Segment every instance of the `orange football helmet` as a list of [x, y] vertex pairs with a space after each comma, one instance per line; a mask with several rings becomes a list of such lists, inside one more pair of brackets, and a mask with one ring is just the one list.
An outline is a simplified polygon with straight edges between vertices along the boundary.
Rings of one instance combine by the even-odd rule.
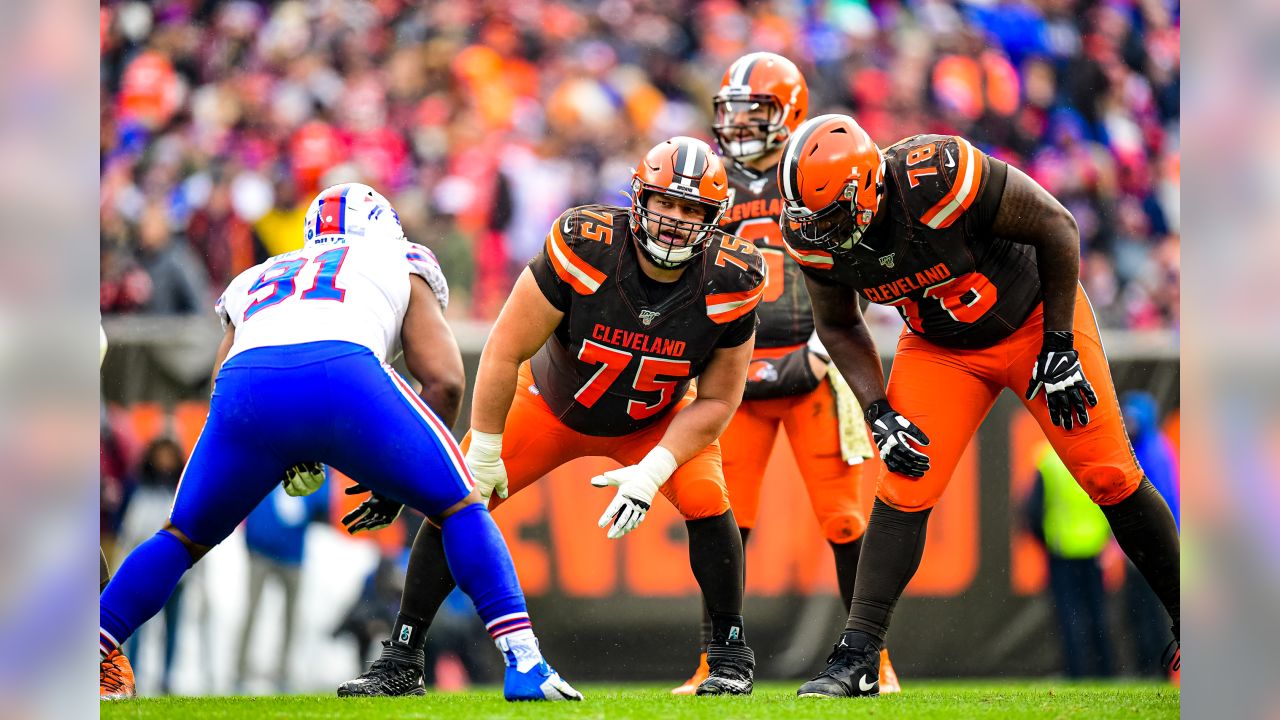
[[778, 181], [784, 201], [784, 217], [790, 229], [814, 247], [833, 249], [857, 245], [879, 209], [884, 190], [885, 163], [883, 154], [867, 133], [850, 116], [829, 114], [811, 119], [800, 126], [786, 144], [778, 170]]
[[[657, 265], [671, 269], [686, 264], [703, 250], [718, 229], [720, 218], [728, 207], [728, 177], [722, 161], [705, 142], [694, 138], [678, 136], [661, 143], [650, 150], [636, 167], [632, 177], [632, 204], [630, 212], [630, 224], [633, 235], [642, 251]], [[701, 204], [706, 210], [703, 222], [683, 220], [648, 209], [645, 202], [653, 192]]]
[[[808, 109], [808, 89], [803, 75], [789, 59], [773, 53], [758, 52], [744, 55], [730, 65], [723, 77], [719, 91], [713, 100], [714, 118], [712, 128], [721, 151], [728, 156], [740, 160], [750, 160], [780, 146], [806, 117]], [[745, 119], [744, 115], [757, 112], [762, 108], [768, 108], [767, 118]]]

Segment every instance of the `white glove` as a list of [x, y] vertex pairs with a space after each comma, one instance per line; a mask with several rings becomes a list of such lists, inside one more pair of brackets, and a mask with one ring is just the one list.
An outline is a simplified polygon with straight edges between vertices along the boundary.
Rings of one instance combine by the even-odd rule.
[[465, 462], [473, 477], [476, 488], [484, 501], [488, 502], [495, 490], [499, 498], [505, 499], [508, 494], [508, 479], [504, 464], [501, 458], [502, 440], [502, 433], [492, 434], [479, 431], [472, 428], [471, 433], [470, 444], [465, 457]]
[[598, 528], [610, 527], [606, 536], [610, 539], [617, 539], [635, 529], [641, 522], [650, 508], [654, 497], [663, 483], [674, 473], [678, 466], [672, 453], [660, 445], [651, 450], [638, 464], [608, 471], [591, 479], [591, 484], [596, 487], [617, 486], [618, 493], [598, 521]]
[[323, 483], [325, 479], [324, 465], [318, 463], [300, 463], [288, 469], [282, 482], [287, 494], [294, 497], [306, 496], [315, 492]]

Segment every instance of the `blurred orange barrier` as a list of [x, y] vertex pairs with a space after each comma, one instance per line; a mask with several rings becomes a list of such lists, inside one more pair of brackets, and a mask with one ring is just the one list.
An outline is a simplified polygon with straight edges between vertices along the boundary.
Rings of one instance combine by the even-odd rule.
[[[608, 541], [595, 523], [612, 495], [589, 486], [588, 478], [617, 464], [605, 458], [584, 458], [565, 465], [504, 504], [494, 515], [513, 554], [523, 587], [530, 596], [557, 594], [569, 597], [594, 598], [625, 594], [656, 597], [686, 597], [699, 591], [688, 565], [687, 536], [681, 516], [664, 500], [657, 502], [645, 521], [645, 529], [618, 542]], [[748, 593], [763, 597], [836, 591], [831, 553], [813, 517], [805, 488], [783, 432], [779, 435], [767, 469], [758, 524], [747, 549]], [[968, 589], [977, 574], [979, 557], [978, 456], [976, 439], [965, 452], [944, 498], [931, 517], [923, 564], [906, 592], [916, 596], [956, 596]], [[189, 401], [167, 408], [155, 403], [137, 403], [119, 413], [122, 429], [142, 445], [162, 434], [174, 434], [189, 454], [207, 414], [207, 402]], [[365, 498], [343, 494], [351, 479], [334, 470], [330, 486], [333, 527], [345, 533], [339, 519]], [[384, 552], [395, 552], [407, 541], [401, 522], [389, 528], [360, 536], [377, 542]], [[863, 467], [858, 480], [863, 485], [864, 511], [869, 514], [880, 461], [872, 458]]]

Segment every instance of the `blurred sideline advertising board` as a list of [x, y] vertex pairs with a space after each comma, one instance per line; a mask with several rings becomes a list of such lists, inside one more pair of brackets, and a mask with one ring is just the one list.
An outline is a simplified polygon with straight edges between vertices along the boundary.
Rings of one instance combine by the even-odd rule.
[[[1045, 589], [1045, 561], [1038, 545], [1021, 529], [1020, 506], [1033, 477], [1035, 454], [1044, 436], [1011, 393], [1005, 393], [985, 421], [930, 520], [923, 563], [897, 610], [889, 639], [895, 662], [914, 676], [993, 675], [1041, 675], [1060, 668], [1058, 633]], [[614, 464], [606, 459], [585, 458], [565, 466], [506, 503], [495, 514], [511, 548], [541, 635], [559, 648], [573, 641], [571, 657], [556, 656], [563, 672], [585, 679], [616, 677], [621, 667], [633, 678], [680, 678], [690, 669], [699, 618], [697, 588], [689, 568], [685, 526], [668, 502], [658, 501], [641, 530], [618, 542], [608, 541], [594, 523], [611, 495], [588, 485], [589, 477]], [[759, 521], [747, 550], [747, 629], [764, 677], [798, 676], [820, 667], [843, 621], [830, 550], [821, 535], [783, 431], [767, 468]], [[131, 329], [116, 328], [102, 381], [112, 421], [141, 443], [161, 432], [173, 432], [189, 450], [207, 411], [208, 371], [218, 331], [161, 341], [163, 327], [147, 328], [144, 319], [128, 318]], [[1167, 415], [1179, 406], [1179, 371], [1176, 339], [1168, 335], [1104, 335], [1118, 391], [1141, 388], [1153, 391]], [[1105, 563], [1117, 667], [1123, 671], [1132, 659], [1123, 595], [1117, 592], [1125, 571], [1123, 557], [1110, 552]], [[484, 334], [464, 328], [459, 333], [471, 379]], [[865, 512], [870, 511], [878, 460], [864, 464], [861, 476]], [[345, 511], [342, 483], [336, 484], [334, 519]], [[182, 356], [203, 345], [204, 368]], [[381, 541], [393, 545], [403, 537], [392, 533]], [[880, 339], [882, 348], [892, 350], [892, 337]]]

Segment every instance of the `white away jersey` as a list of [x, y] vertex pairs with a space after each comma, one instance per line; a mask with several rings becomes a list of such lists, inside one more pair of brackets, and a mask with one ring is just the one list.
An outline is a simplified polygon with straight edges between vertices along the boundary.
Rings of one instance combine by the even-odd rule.
[[225, 327], [229, 321], [237, 330], [228, 358], [251, 348], [330, 340], [347, 341], [369, 347], [381, 361], [399, 353], [399, 335], [410, 297], [410, 274], [423, 276], [444, 309], [448, 301], [448, 288], [436, 258], [428, 248], [402, 240], [336, 237], [323, 239], [299, 250], [276, 256], [237, 275], [214, 306]]

